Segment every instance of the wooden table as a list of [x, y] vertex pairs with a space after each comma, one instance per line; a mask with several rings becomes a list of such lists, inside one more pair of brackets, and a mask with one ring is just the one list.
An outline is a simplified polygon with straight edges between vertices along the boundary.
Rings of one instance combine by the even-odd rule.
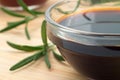
[[[22, 44], [36, 45], [41, 44], [40, 29], [41, 23], [44, 18], [44, 16], [41, 16], [41, 17], [33, 21], [29, 24], [29, 31], [31, 32], [30, 34], [32, 38], [31, 40], [27, 40], [24, 34], [24, 25], [21, 26], [9, 31], [4, 33], [0, 33], [0, 80], [84, 80], [81, 77], [80, 73], [79, 75], [66, 61], [64, 64], [57, 61], [55, 59], [52, 54], [51, 56], [50, 54], [50, 61], [52, 65], [52, 69], [49, 70], [44, 62], [42, 58], [33, 64], [16, 71], [13, 72], [9, 71], [9, 68], [14, 64], [24, 58], [34, 53], [34, 52], [29, 53], [16, 50], [10, 47], [6, 44], [6, 41], [10, 41], [15, 43]], [[7, 22], [10, 21], [16, 21], [20, 19], [20, 18], [13, 17], [6, 14], [1, 11], [0, 12], [0, 29], [4, 28], [5, 27]], [[39, 9], [37, 10], [41, 11], [44, 11], [51, 5], [57, 1], [59, 0], [50, 0]], [[26, 14], [26, 12], [21, 12], [21, 14]]]

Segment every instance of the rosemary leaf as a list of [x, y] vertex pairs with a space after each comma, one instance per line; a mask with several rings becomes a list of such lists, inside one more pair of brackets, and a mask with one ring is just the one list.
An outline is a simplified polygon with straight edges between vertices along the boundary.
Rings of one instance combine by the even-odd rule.
[[33, 46], [23, 45], [15, 44], [11, 42], [7, 41], [7, 44], [13, 48], [17, 49], [18, 50], [26, 51], [29, 52], [33, 51], [42, 50], [43, 49], [43, 45], [39, 46]]
[[30, 35], [28, 31], [28, 22], [26, 22], [25, 31], [26, 36], [28, 40], [32, 39], [30, 37]]
[[45, 52], [45, 59], [44, 57], [45, 61], [45, 62], [48, 68], [50, 69], [51, 68], [51, 64], [48, 58], [48, 54], [49, 53]]
[[56, 51], [52, 51], [54, 55], [55, 58], [60, 61], [65, 61], [63, 57], [55, 52]]
[[22, 17], [22, 18], [26, 17], [26, 16], [19, 14], [8, 9], [1, 7], [1, 10], [6, 13], [12, 16], [18, 17]]
[[41, 51], [37, 52], [35, 56], [34, 57], [34, 61], [35, 61], [44, 56], [43, 51], [42, 49]]
[[24, 10], [29, 13], [33, 15], [34, 16], [36, 16], [35, 12], [29, 9], [27, 5], [25, 4], [23, 0], [17, 0], [18, 3], [23, 9]]
[[45, 12], [41, 12], [33, 10], [30, 10], [33, 12], [38, 15], [45, 14]]
[[76, 5], [74, 9], [71, 11], [63, 11], [62, 9], [58, 8], [55, 9], [57, 10], [61, 13], [65, 14], [69, 14], [75, 12], [78, 8], [80, 4], [80, 0], [78, 0]]
[[0, 30], [0, 33], [7, 31], [19, 26], [20, 25], [26, 23], [26, 20], [20, 20], [22, 21], [13, 22], [9, 22], [7, 27], [4, 28]]
[[30, 56], [26, 58], [25, 58], [11, 67], [10, 70], [11, 71], [15, 70], [26, 65], [34, 60], [33, 57], [34, 59], [34, 55], [33, 55], [31, 56]]
[[7, 22], [7, 25], [13, 25], [17, 22]]
[[46, 27], [47, 23], [46, 25], [47, 22], [44, 20], [42, 23], [41, 32], [42, 40], [46, 48], [48, 46], [47, 37]]

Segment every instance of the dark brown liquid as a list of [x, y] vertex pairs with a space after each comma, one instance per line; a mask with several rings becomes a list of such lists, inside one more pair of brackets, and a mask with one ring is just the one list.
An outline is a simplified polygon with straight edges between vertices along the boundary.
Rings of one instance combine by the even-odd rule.
[[[6, 6], [12, 7], [19, 6], [17, 2], [17, 0], [0, 0], [0, 4]], [[47, 1], [45, 0], [22, 0], [28, 5], [36, 5], [41, 4]]]
[[[96, 80], [120, 80], [120, 46], [105, 46], [93, 45], [89, 45], [81, 43], [77, 43], [68, 39], [64, 39], [58, 36], [52, 32], [48, 29], [48, 35], [50, 40], [55, 44], [56, 44], [59, 50], [68, 62], [79, 72], [87, 76], [88, 77], [92, 78]], [[89, 14], [86, 16], [90, 19], [86, 20], [80, 20], [83, 22], [79, 22], [79, 23], [84, 24], [90, 20], [92, 20], [94, 22], [99, 21], [104, 20], [104, 22], [113, 22], [113, 24], [116, 25], [114, 22], [119, 21], [118, 17], [116, 20], [113, 16], [113, 20], [109, 20], [109, 19], [103, 17], [103, 19], [101, 18], [101, 20], [99, 17], [101, 17], [105, 13], [106, 16], [106, 12], [91, 12], [95, 14], [94, 15], [98, 16], [98, 17], [94, 17], [94, 20], [91, 19], [93, 19], [91, 15]], [[67, 20], [71, 20], [70, 19], [72, 16], [73, 20], [76, 20], [82, 17], [80, 16], [85, 14], [77, 14], [68, 17], [60, 21], [60, 25], [61, 24], [66, 26], [68, 22]], [[69, 27], [79, 29], [78, 25], [71, 25], [73, 26], [69, 26]], [[94, 29], [93, 31], [101, 32], [105, 32], [104, 31], [92, 28]], [[117, 13], [119, 12], [115, 12], [115, 14], [112, 10], [113, 14], [109, 14], [112, 15], [116, 14], [120, 16], [120, 14]], [[105, 23], [101, 25], [103, 26], [107, 26], [108, 27], [107, 23]], [[112, 30], [108, 30], [108, 34], [110, 32], [112, 32]], [[97, 24], [94, 26], [100, 27]], [[78, 21], [77, 22], [74, 24], [78, 24]], [[94, 27], [93, 24], [92, 27]], [[98, 15], [96, 14], [99, 14], [99, 16]], [[102, 15], [100, 15], [101, 13]], [[112, 18], [111, 16], [110, 18]], [[107, 13], [108, 15], [108, 12]], [[120, 27], [120, 24], [119, 25]], [[120, 32], [120, 29], [119, 30]], [[113, 32], [114, 34], [114, 31]]]

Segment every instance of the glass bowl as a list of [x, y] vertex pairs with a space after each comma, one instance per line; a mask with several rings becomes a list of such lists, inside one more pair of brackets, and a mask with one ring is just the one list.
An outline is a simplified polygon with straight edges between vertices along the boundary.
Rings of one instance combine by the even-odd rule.
[[48, 38], [55, 44], [68, 63], [77, 71], [81, 73], [87, 77], [91, 80], [120, 80], [120, 5], [120, 1], [118, 0], [64, 0], [57, 2], [47, 9], [45, 16], [48, 23], [47, 30], [48, 34]]

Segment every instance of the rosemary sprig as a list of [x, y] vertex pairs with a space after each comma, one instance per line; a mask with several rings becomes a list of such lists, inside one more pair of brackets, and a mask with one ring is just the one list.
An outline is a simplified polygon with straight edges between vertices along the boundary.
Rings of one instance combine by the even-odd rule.
[[[46, 26], [47, 22], [44, 20], [42, 23], [41, 29], [41, 33], [43, 45], [33, 46], [27, 45], [23, 45], [17, 44], [7, 41], [7, 44], [11, 47], [15, 49], [27, 52], [35, 52], [34, 54], [23, 59], [14, 65], [10, 68], [10, 71], [13, 71], [25, 66], [30, 63], [33, 62], [33, 63], [38, 60], [42, 57], [44, 57], [45, 62], [47, 66], [50, 70], [51, 66], [51, 64], [49, 58], [49, 52], [51, 52], [52, 51], [55, 57], [55, 59], [59, 60], [60, 61], [64, 61], [64, 60], [61, 55], [56, 54], [56, 51], [55, 53], [53, 45], [49, 45], [48, 40], [47, 42], [47, 37]], [[19, 5], [23, 8], [23, 10], [30, 14], [29, 16], [20, 14], [16, 12], [14, 12], [10, 10], [3, 7], [0, 8], [2, 11], [11, 16], [15, 17], [22, 18], [22, 20], [13, 22], [8, 22], [6, 27], [0, 30], [0, 34], [1, 33], [8, 31], [17, 27], [23, 24], [25, 24], [25, 28], [24, 28], [27, 39], [30, 39], [30, 35], [28, 30], [28, 26], [29, 22], [33, 20], [34, 19], [38, 18], [41, 15], [45, 13], [43, 12], [36, 11], [34, 10], [30, 10], [27, 6], [23, 1], [24, 0], [17, 0]]]
[[30, 35], [28, 29], [27, 24], [34, 19], [39, 18], [37, 17], [44, 14], [44, 12], [39, 12], [34, 10], [30, 10], [27, 6], [23, 1], [24, 0], [17, 0], [18, 4], [23, 8], [23, 10], [32, 15], [27, 16], [27, 15], [18, 14], [17, 12], [14, 12], [10, 10], [3, 7], [0, 8], [2, 11], [9, 15], [16, 17], [22, 18], [22, 20], [15, 22], [17, 21], [13, 22], [8, 22], [6, 27], [0, 30], [0, 34], [1, 33], [8, 31], [17, 27], [23, 24], [25, 24], [25, 29], [24, 27], [25, 33], [25, 34], [28, 40], [32, 39], [30, 37]]
[[64, 61], [64, 60], [61, 55], [59, 55], [54, 51], [54, 47], [53, 49], [51, 44], [50, 46], [47, 41], [47, 38], [46, 25], [47, 24], [45, 20], [42, 22], [41, 31], [41, 33], [43, 45], [38, 46], [34, 46], [22, 45], [16, 44], [8, 41], [7, 44], [13, 48], [24, 51], [28, 52], [32, 51], [36, 51], [36, 53], [32, 55], [27, 57], [28, 58], [25, 58], [14, 65], [10, 68], [10, 71], [13, 71], [22, 67], [32, 62], [34, 62], [41, 58], [42, 57], [44, 57], [45, 62], [48, 68], [50, 69], [51, 68], [51, 64], [49, 60], [49, 52], [52, 51], [56, 59], [60, 61]]

